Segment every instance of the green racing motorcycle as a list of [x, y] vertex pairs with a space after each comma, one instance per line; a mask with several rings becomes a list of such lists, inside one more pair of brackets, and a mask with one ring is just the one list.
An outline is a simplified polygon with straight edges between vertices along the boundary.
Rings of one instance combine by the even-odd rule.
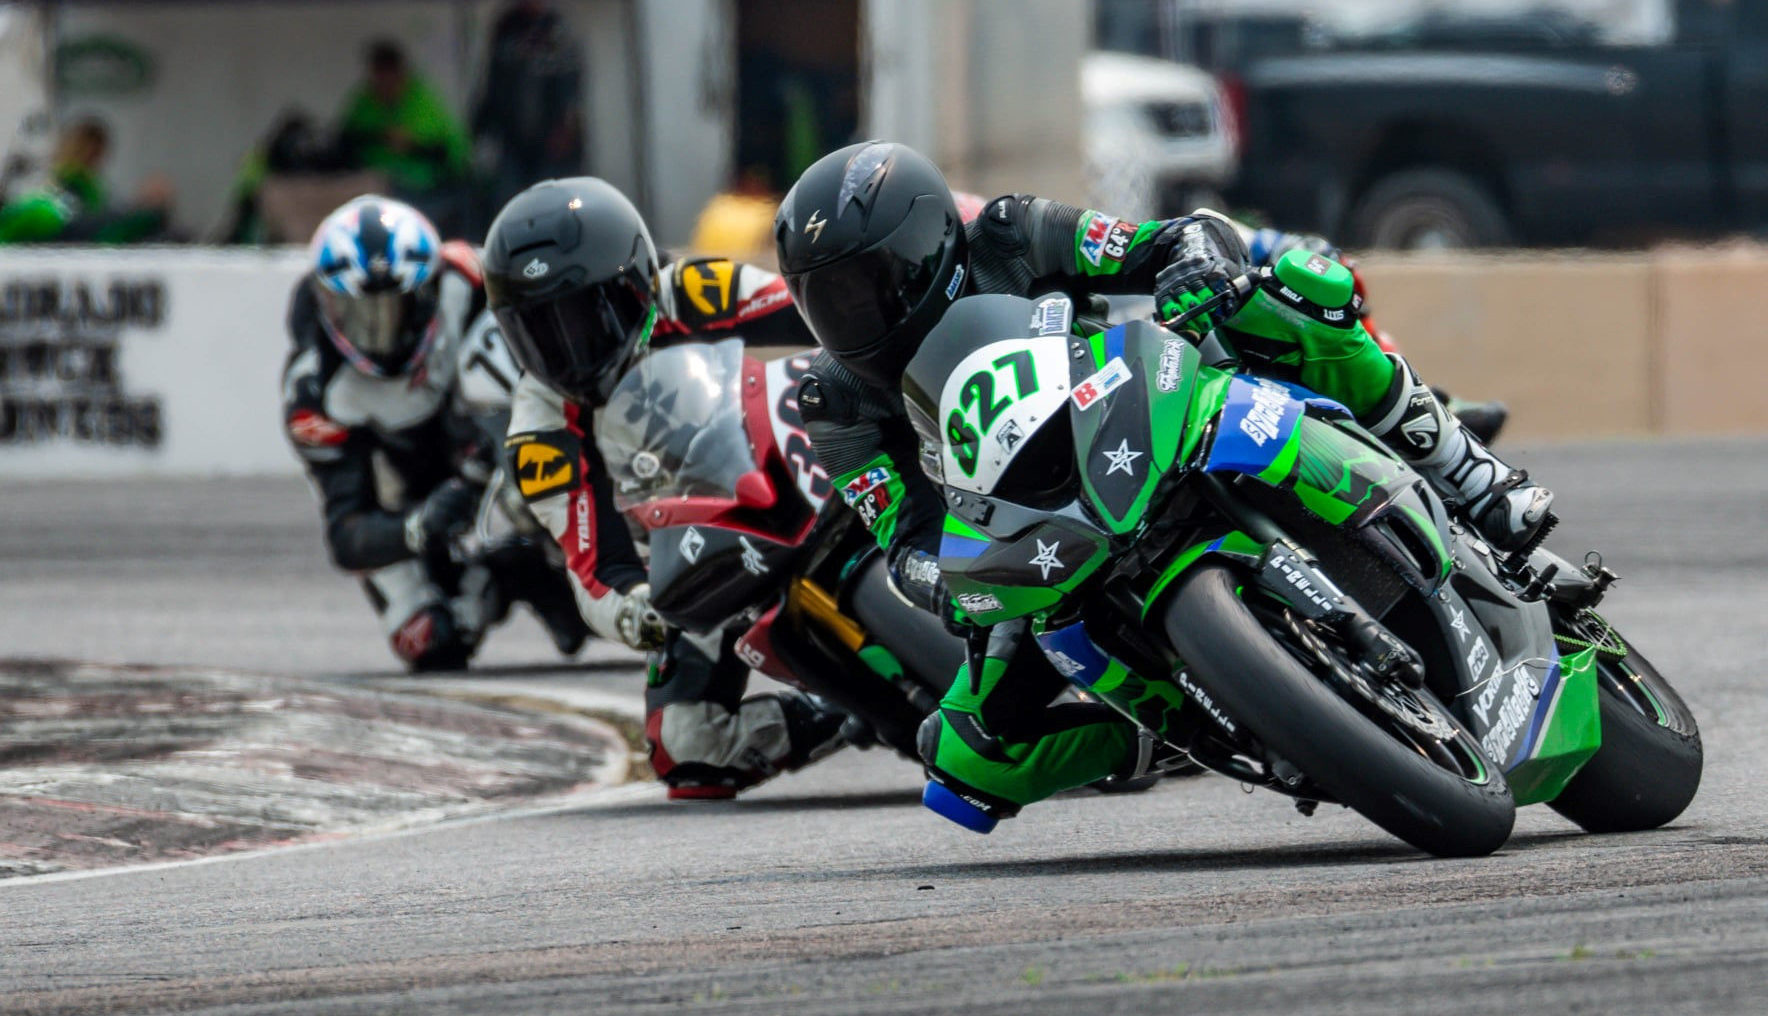
[[[1348, 806], [1400, 839], [1437, 856], [1485, 856], [1509, 839], [1517, 804], [1546, 803], [1590, 832], [1651, 829], [1679, 816], [1698, 788], [1703, 752], [1693, 715], [1664, 677], [1595, 610], [1615, 577], [1594, 553], [1577, 567], [1538, 544], [1505, 555], [1486, 544], [1423, 479], [1335, 403], [1297, 385], [1239, 371], [1215, 344], [1181, 330], [1216, 300], [1164, 324], [1138, 320], [1106, 329], [1080, 326], [1067, 296], [972, 295], [953, 304], [904, 374], [904, 400], [923, 445], [923, 463], [947, 491], [940, 565], [957, 605], [979, 626], [1026, 618], [1048, 659], [1073, 682], [1205, 768], [1291, 796], [1305, 815], [1324, 801]], [[930, 782], [924, 801], [937, 812], [982, 832], [993, 823], [959, 793]], [[1235, 280], [1242, 295], [1269, 278], [1268, 270]]]

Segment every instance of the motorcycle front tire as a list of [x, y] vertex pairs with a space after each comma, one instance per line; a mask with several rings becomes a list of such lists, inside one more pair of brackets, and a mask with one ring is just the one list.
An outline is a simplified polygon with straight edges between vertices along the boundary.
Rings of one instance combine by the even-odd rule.
[[1467, 747], [1479, 757], [1484, 772], [1475, 780], [1443, 768], [1349, 702], [1281, 645], [1237, 594], [1243, 583], [1226, 565], [1202, 564], [1182, 579], [1162, 612], [1164, 629], [1194, 681], [1232, 721], [1243, 724], [1269, 750], [1289, 762], [1320, 787], [1391, 834], [1428, 853], [1445, 857], [1485, 856], [1504, 846], [1514, 826], [1515, 804], [1499, 767], [1486, 758], [1466, 729], [1456, 726]]

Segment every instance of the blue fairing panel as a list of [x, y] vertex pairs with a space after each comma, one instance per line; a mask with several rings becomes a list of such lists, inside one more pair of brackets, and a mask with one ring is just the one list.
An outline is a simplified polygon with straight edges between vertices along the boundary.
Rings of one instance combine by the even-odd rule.
[[1500, 760], [1507, 771], [1514, 768], [1530, 757], [1545, 730], [1546, 722], [1554, 706], [1555, 698], [1562, 675], [1562, 670], [1559, 661], [1555, 658], [1536, 697], [1536, 706], [1530, 718], [1527, 732], [1516, 742], [1516, 748], [1508, 760]]
[[1242, 374], [1231, 379], [1214, 441], [1204, 468], [1209, 472], [1234, 472], [1257, 475], [1271, 466], [1285, 446], [1304, 412], [1304, 403], [1294, 397], [1290, 386], [1271, 379]]

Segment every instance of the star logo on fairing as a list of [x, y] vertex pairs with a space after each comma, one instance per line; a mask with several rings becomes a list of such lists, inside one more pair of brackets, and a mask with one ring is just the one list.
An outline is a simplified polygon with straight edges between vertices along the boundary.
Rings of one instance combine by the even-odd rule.
[[1107, 476], [1120, 471], [1133, 478], [1134, 474], [1134, 461], [1145, 453], [1130, 450], [1126, 437], [1115, 450], [1107, 450], [1103, 453], [1109, 464], [1106, 472]]
[[1471, 632], [1465, 620], [1464, 613], [1458, 609], [1451, 607], [1451, 627], [1459, 636], [1463, 644], [1471, 636]]
[[1057, 556], [1060, 546], [1060, 540], [1047, 543], [1039, 539], [1035, 541], [1039, 551], [1028, 563], [1033, 566], [1039, 567], [1045, 580], [1049, 579], [1052, 568], [1060, 570], [1066, 567]]

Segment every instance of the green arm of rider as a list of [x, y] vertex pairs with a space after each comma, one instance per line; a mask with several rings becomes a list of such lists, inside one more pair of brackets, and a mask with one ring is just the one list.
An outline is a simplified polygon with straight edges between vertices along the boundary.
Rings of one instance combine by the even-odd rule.
[[835, 489], [847, 505], [859, 515], [881, 548], [887, 550], [892, 542], [906, 491], [900, 472], [888, 454], [881, 453], [858, 468], [832, 477]]
[[1170, 224], [1170, 220], [1154, 220], [1138, 223], [1122, 220], [1090, 209], [1082, 217], [1074, 236], [1074, 261], [1076, 273], [1081, 277], [1095, 278], [1125, 275], [1136, 276], [1146, 274], [1148, 283], [1152, 285], [1152, 272], [1139, 272], [1146, 266], [1157, 272], [1160, 266], [1153, 264], [1151, 258], [1154, 237]]
[[1262, 287], [1223, 324], [1229, 329], [1295, 345], [1301, 384], [1338, 401], [1358, 415], [1366, 413], [1382, 400], [1391, 385], [1395, 368], [1357, 317], [1354, 306], [1354, 281], [1349, 270], [1332, 259], [1303, 250], [1291, 250], [1273, 267], [1274, 279]]

